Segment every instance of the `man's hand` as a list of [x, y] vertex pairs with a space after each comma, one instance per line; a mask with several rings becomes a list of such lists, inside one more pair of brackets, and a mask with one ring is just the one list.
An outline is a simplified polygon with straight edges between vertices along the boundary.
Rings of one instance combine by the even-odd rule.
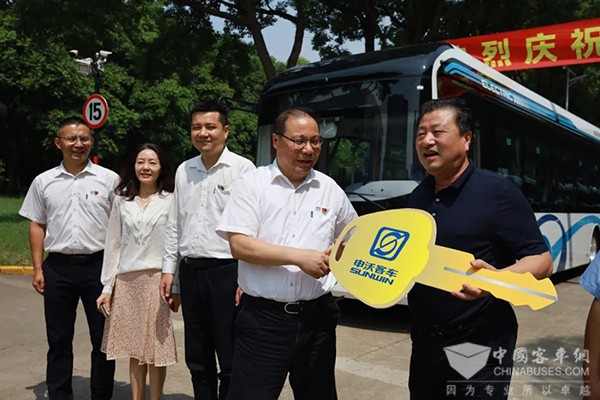
[[45, 294], [44, 293], [45, 287], [45, 278], [43, 272], [41, 268], [37, 269], [34, 269], [34, 273], [32, 281], [32, 285], [36, 291], [37, 292], [41, 295]]
[[[489, 295], [489, 292], [468, 284], [463, 284], [461, 290], [451, 292], [452, 296], [465, 301], [472, 301]], [[471, 266], [476, 269], [482, 269], [480, 268], [488, 269], [493, 271], [497, 271], [497, 269], [491, 265], [480, 259], [476, 259], [478, 260], [471, 261]]]
[[239, 306], [241, 298], [241, 297], [243, 293], [242, 289], [238, 286], [236, 290], [235, 297], [235, 305], [236, 307]]
[[[162, 300], [166, 304], [174, 311], [173, 309], [175, 306], [175, 301], [174, 296], [171, 296], [172, 284], [174, 279], [174, 275], [170, 273], [162, 273], [161, 280], [159, 288], [160, 295]], [[179, 296], [177, 296], [178, 300], [179, 302]], [[177, 310], [179, 306], [177, 303]]]
[[[111, 299], [112, 295], [108, 293], [102, 293], [98, 298], [96, 301], [97, 309], [98, 311], [107, 317], [106, 313], [107, 314], [110, 314], [111, 308]], [[105, 315], [102, 309], [103, 305], [106, 311]]]
[[330, 272], [329, 265], [329, 253], [331, 252], [331, 248], [329, 248], [322, 252], [315, 250], [300, 250], [297, 265], [306, 274], [316, 279], [326, 276]]
[[174, 312], [178, 312], [181, 302], [180, 294], [178, 294], [174, 293], [170, 295], [170, 299], [171, 301], [169, 304], [170, 309]]

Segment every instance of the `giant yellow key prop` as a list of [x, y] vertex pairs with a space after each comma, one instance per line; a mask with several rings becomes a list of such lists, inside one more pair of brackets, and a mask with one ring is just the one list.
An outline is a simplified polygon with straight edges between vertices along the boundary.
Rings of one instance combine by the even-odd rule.
[[[416, 282], [448, 291], [461, 290], [463, 282], [490, 292], [495, 297], [509, 301], [514, 305], [527, 305], [535, 310], [548, 306], [557, 300], [556, 290], [549, 279], [538, 280], [530, 273], [519, 273], [472, 268], [470, 262], [475, 258], [471, 254], [457, 250], [435, 245], [436, 231], [435, 221], [429, 213], [414, 209], [402, 209], [385, 211], [364, 215], [354, 220], [346, 226], [332, 249], [329, 266], [341, 285], [358, 299], [375, 308], [383, 308], [392, 306], [405, 296]], [[354, 229], [351, 237], [345, 244], [341, 256], [338, 255], [342, 241], [351, 229]]]

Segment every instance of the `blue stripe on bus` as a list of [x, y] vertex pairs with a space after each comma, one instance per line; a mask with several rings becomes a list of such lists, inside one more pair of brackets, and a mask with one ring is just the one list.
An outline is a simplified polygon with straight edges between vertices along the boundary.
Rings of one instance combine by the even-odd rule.
[[[560, 125], [564, 126], [571, 130], [575, 131], [587, 137], [597, 140], [595, 137], [576, 127], [572, 121], [565, 117], [556, 113], [548, 108], [544, 107], [522, 95], [515, 92], [511, 89], [505, 87], [482, 75], [458, 62], [450, 62], [444, 66], [444, 72], [451, 74], [458, 74], [472, 81], [482, 88], [481, 81], [482, 79], [513, 96], [519, 99], [519, 103], [514, 103], [518, 105], [520, 103], [531, 111], [548, 119], [555, 121]], [[488, 91], [493, 93], [493, 91], [486, 89]]]
[[566, 266], [567, 244], [576, 233], [583, 227], [590, 224], [600, 225], [600, 218], [592, 215], [584, 217], [574, 224], [566, 231], [560, 220], [555, 215], [547, 214], [540, 218], [537, 222], [540, 229], [546, 222], [555, 222], [561, 230], [561, 236], [552, 246], [547, 237], [543, 235], [545, 241], [548, 246], [553, 262], [554, 262], [560, 254], [560, 257], [557, 268], [557, 272], [565, 270]]
[[510, 89], [504, 87], [490, 79], [463, 65], [455, 62], [451, 62], [444, 69], [445, 72], [459, 74], [465, 77], [481, 86], [481, 80], [491, 83], [522, 101], [527, 108], [541, 115], [551, 119], [556, 120], [556, 114], [550, 110], [517, 93]]

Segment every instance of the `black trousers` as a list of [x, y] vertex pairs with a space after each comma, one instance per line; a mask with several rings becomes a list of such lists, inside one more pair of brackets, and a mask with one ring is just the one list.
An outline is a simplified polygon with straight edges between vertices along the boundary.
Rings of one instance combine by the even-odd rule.
[[[236, 260], [202, 259], [191, 259], [186, 257], [180, 262], [179, 275], [183, 318], [184, 320], [185, 360], [191, 375], [195, 400], [207, 400], [226, 399], [231, 373], [231, 364], [233, 349], [233, 323], [236, 311], [235, 302], [235, 295], [237, 287], [237, 268], [238, 264]], [[216, 354], [220, 371], [217, 374]]]
[[72, 384], [73, 364], [73, 341], [77, 307], [80, 298], [82, 302], [87, 320], [92, 347], [91, 358], [91, 399], [96, 400], [107, 400], [112, 398], [114, 382], [115, 362], [106, 360], [106, 355], [100, 351], [104, 326], [104, 317], [96, 310], [96, 301], [102, 290], [100, 279], [102, 263], [102, 252], [91, 256], [66, 256], [52, 252], [43, 263], [43, 270], [45, 279], [44, 306], [47, 336], [49, 348], [47, 355], [47, 377], [46, 381], [50, 400], [73, 400]]
[[276, 400], [279, 396], [288, 373], [295, 400], [336, 400], [337, 396], [335, 383], [336, 329], [340, 314], [339, 308], [332, 296], [328, 295], [299, 306], [293, 304], [289, 306], [269, 300], [243, 295], [241, 307], [236, 322], [236, 336], [233, 361], [233, 368], [228, 400]]
[[[517, 336], [517, 324], [513, 313], [512, 316], [501, 318], [471, 327], [459, 327], [437, 332], [425, 327], [417, 322], [413, 322], [411, 333], [413, 344], [410, 364], [409, 387], [411, 400], [469, 399], [506, 400], [508, 396], [511, 378], [510, 370], [513, 365], [513, 357]], [[483, 367], [471, 364], [477, 360], [472, 354], [480, 350], [459, 349], [454, 352], [447, 352], [445, 348], [463, 344], [468, 343], [491, 348]], [[449, 357], [453, 357], [452, 364]]]

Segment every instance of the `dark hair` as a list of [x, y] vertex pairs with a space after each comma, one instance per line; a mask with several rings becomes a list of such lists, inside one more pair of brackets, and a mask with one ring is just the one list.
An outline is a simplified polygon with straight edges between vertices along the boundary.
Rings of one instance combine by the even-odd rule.
[[200, 112], [204, 113], [205, 112], [219, 112], [219, 120], [224, 127], [228, 124], [228, 115], [227, 110], [224, 106], [217, 102], [209, 101], [201, 101], [195, 105], [192, 109], [190, 113], [190, 121], [194, 114]]
[[175, 174], [175, 169], [162, 148], [156, 144], [150, 143], [145, 143], [137, 147], [132, 154], [128, 157], [127, 161], [121, 170], [120, 176], [121, 180], [119, 184], [114, 190], [116, 194], [126, 197], [127, 200], [133, 200], [135, 196], [139, 195], [140, 189], [140, 183], [135, 172], [135, 166], [138, 154], [144, 150], [152, 150], [157, 154], [161, 167], [160, 175], [157, 181], [157, 185], [159, 193], [162, 191], [173, 192], [174, 188]]
[[275, 124], [274, 130], [277, 135], [283, 135], [285, 131], [285, 125], [288, 119], [291, 117], [295, 118], [310, 117], [316, 121], [317, 119], [314, 111], [308, 108], [304, 107], [292, 107], [281, 112], [276, 119]]
[[463, 136], [468, 132], [473, 133], [473, 114], [472, 110], [464, 99], [460, 98], [449, 98], [445, 99], [435, 99], [425, 102], [421, 107], [421, 113], [418, 122], [420, 125], [421, 120], [425, 114], [442, 109], [450, 109], [455, 111], [455, 121], [459, 129], [460, 135]]
[[89, 127], [83, 119], [79, 117], [72, 116], [63, 119], [59, 121], [58, 128], [56, 134], [56, 136], [60, 136], [60, 132], [62, 128], [68, 125], [83, 125], [87, 127], [89, 131], [90, 129]]

